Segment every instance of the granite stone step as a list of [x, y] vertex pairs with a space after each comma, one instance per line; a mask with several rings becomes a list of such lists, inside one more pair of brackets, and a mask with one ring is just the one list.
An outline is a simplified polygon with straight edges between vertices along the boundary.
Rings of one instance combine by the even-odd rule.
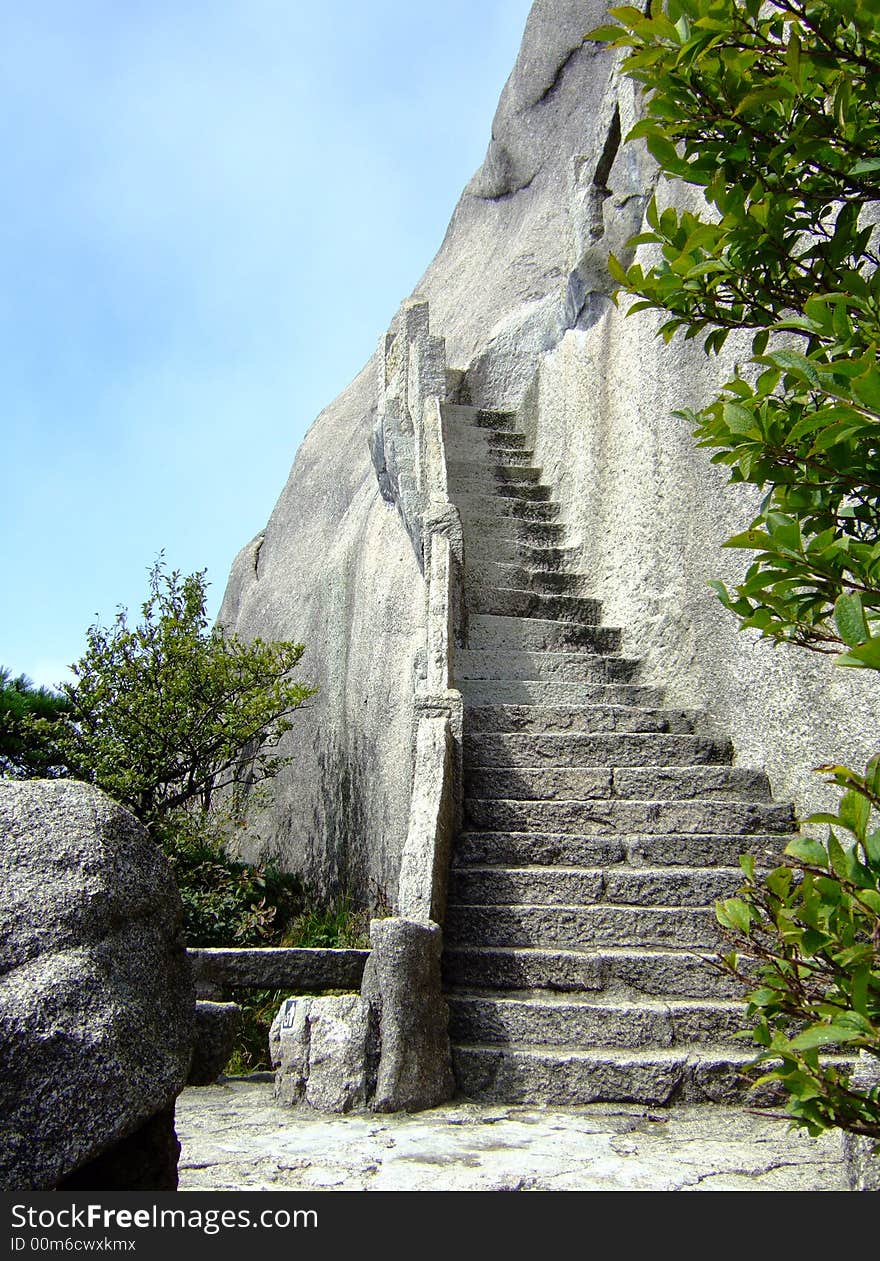
[[532, 451], [527, 445], [526, 435], [516, 433], [516, 430], [509, 430], [505, 433], [468, 426], [468, 429], [460, 430], [450, 436], [446, 449], [446, 472], [453, 476], [463, 466], [470, 469], [483, 469], [490, 463], [488, 450], [511, 451]]
[[[508, 529], [512, 526], [517, 529], [546, 528], [549, 523], [557, 523], [562, 509], [557, 501], [533, 499], [523, 496], [471, 493], [455, 493], [454, 500], [465, 527], [488, 528], [496, 531], [500, 528]], [[553, 529], [565, 528], [554, 524]]]
[[622, 631], [601, 625], [601, 605], [587, 595], [591, 580], [577, 569], [582, 556], [513, 413], [444, 405], [450, 493], [460, 509], [465, 536], [468, 647], [455, 652], [454, 672], [464, 697], [465, 824], [454, 845], [443, 966], [450, 1007], [455, 1072], [461, 1092], [475, 1099], [574, 1105], [594, 1101], [740, 1101], [744, 1096], [743, 1068], [754, 1055], [732, 1041], [743, 1022], [742, 987], [711, 965], [723, 940], [713, 903], [738, 891], [744, 878], [737, 859], [748, 852], [764, 867], [776, 863], [795, 827], [792, 806], [772, 803], [765, 772], [732, 765], [731, 741], [711, 734], [705, 714], [663, 706], [664, 689], [635, 683], [640, 661], [620, 655]]
[[680, 950], [713, 950], [721, 943], [720, 930], [712, 907], [636, 906], [602, 902], [588, 905], [480, 905], [449, 903], [446, 917], [446, 940], [453, 946], [515, 946], [562, 949], [617, 946], [674, 948]]
[[694, 833], [705, 834], [750, 834], [795, 831], [794, 814], [790, 804], [728, 800], [649, 801], [620, 799], [535, 801], [531, 800], [465, 798], [464, 814], [467, 830], [557, 833], [568, 833], [583, 836], [618, 834]]
[[[465, 527], [479, 537], [478, 554], [482, 556], [494, 555], [509, 539], [527, 548], [559, 548], [569, 545], [567, 526], [559, 522], [535, 520], [525, 520], [509, 515], [486, 516], [478, 521], [471, 515], [462, 511]], [[495, 558], [503, 558], [499, 554]]]
[[627, 1000], [570, 998], [539, 990], [508, 997], [454, 991], [447, 996], [450, 1014], [449, 1032], [453, 1042], [475, 1044], [522, 1044], [532, 1046], [567, 1046], [573, 1049], [692, 1046], [730, 1044], [740, 1051], [744, 1044], [738, 1037], [747, 1026], [744, 1003], [735, 1000], [663, 999], [634, 998]]
[[746, 1071], [754, 1053], [726, 1047], [618, 1049], [614, 1048], [577, 1051], [570, 1048], [535, 1048], [514, 1044], [502, 1048], [494, 1045], [454, 1045], [453, 1066], [461, 1094], [472, 1100], [562, 1106], [578, 1106], [599, 1101], [666, 1105], [672, 1103], [736, 1103], [745, 1101], [765, 1105], [776, 1099], [776, 1092], [763, 1087], [760, 1093], [752, 1090]]
[[588, 595], [588, 581], [585, 575], [553, 570], [530, 569], [511, 561], [486, 560], [471, 562], [465, 574], [465, 590], [468, 595], [481, 588], [503, 587], [523, 589], [543, 594], [563, 594]]
[[448, 437], [452, 436], [472, 426], [495, 428], [514, 428], [517, 417], [515, 412], [488, 408], [481, 408], [468, 403], [442, 402], [442, 414]]
[[[536, 465], [524, 466], [520, 464], [509, 466], [504, 463], [498, 465], [485, 461], [462, 462], [457, 471], [457, 477], [462, 480], [473, 479], [477, 490], [481, 492], [488, 488], [492, 493], [503, 493], [505, 487], [514, 487], [520, 490], [528, 490], [529, 487], [538, 486], [549, 495], [552, 491], [548, 484], [542, 483], [542, 469]], [[524, 447], [510, 448], [521, 452]]]
[[769, 801], [771, 796], [767, 777], [763, 771], [724, 765], [689, 765], [666, 766], [645, 765], [604, 767], [591, 765], [570, 767], [475, 766], [466, 764], [465, 789], [470, 797], [553, 802], [561, 799], [573, 801], [603, 798], [636, 801], [738, 800], [752, 802]]
[[531, 705], [544, 709], [557, 706], [566, 709], [594, 705], [604, 708], [655, 708], [663, 703], [663, 690], [657, 687], [628, 684], [570, 683], [556, 680], [490, 679], [470, 679], [462, 677], [457, 667], [457, 686], [461, 691], [468, 709], [486, 707], [490, 708], [507, 707], [525, 708]]
[[521, 905], [560, 906], [588, 905], [606, 902], [626, 906], [703, 907], [720, 899], [734, 896], [743, 884], [743, 874], [740, 868], [712, 867], [651, 867], [633, 868], [623, 864], [599, 867], [567, 867], [542, 864], [535, 866], [511, 866], [455, 867], [452, 872], [449, 895], [453, 904], [477, 906], [517, 906]]
[[511, 434], [489, 435], [489, 440], [476, 436], [468, 440], [456, 442], [447, 461], [447, 476], [449, 484], [453, 485], [458, 477], [472, 475], [480, 476], [485, 471], [541, 470], [534, 462], [534, 451], [525, 446], [519, 435]]
[[481, 497], [489, 502], [506, 498], [541, 501], [552, 499], [552, 488], [540, 481], [541, 471], [536, 468], [494, 468], [487, 464], [484, 470], [449, 475], [449, 488], [451, 497], [457, 502], [466, 496]]
[[[605, 733], [646, 733], [692, 735], [696, 728], [705, 724], [705, 716], [698, 711], [675, 710], [627, 705], [584, 705], [578, 706], [544, 705], [535, 702], [522, 705], [467, 705], [465, 712], [465, 741], [474, 742], [480, 734], [484, 738], [522, 734], [530, 737], [576, 734], [600, 740]], [[727, 746], [727, 740], [718, 740], [719, 744]], [[476, 744], [472, 745], [472, 753], [476, 754]]]
[[712, 965], [716, 951], [610, 947], [588, 949], [450, 945], [443, 952], [443, 975], [446, 986], [473, 989], [507, 991], [542, 989], [568, 993], [599, 993], [621, 997], [636, 995], [702, 998], [742, 998], [744, 988]]
[[792, 833], [742, 835], [670, 834], [578, 836], [567, 833], [467, 831], [460, 833], [454, 843], [453, 867], [522, 866], [548, 865], [593, 867], [621, 863], [636, 867], [676, 866], [737, 867], [741, 855], [751, 854], [763, 868], [778, 865]]
[[474, 732], [467, 721], [463, 745], [465, 764], [471, 769], [482, 766], [515, 767], [533, 767], [548, 766], [565, 767], [607, 765], [617, 767], [638, 766], [671, 767], [676, 765], [695, 766], [705, 763], [728, 764], [732, 758], [731, 741], [706, 736], [641, 732], [610, 732], [602, 733], [568, 732], [535, 734]]
[[534, 467], [534, 451], [527, 447], [516, 447], [507, 445], [520, 436], [512, 434], [507, 435], [493, 435], [487, 444], [485, 458], [487, 463], [494, 467], [507, 467], [511, 468], [522, 467]]
[[[564, 542], [559, 545], [533, 545], [513, 537], [514, 531], [500, 532], [487, 529], [474, 533], [470, 548], [464, 586], [469, 596], [473, 589], [496, 586], [502, 589], [516, 589], [542, 594], [541, 588], [532, 584], [532, 574], [538, 575], [535, 581], [542, 581], [540, 575], [546, 575], [549, 581], [573, 574], [574, 569], [565, 559], [568, 553], [575, 551], [574, 545]], [[488, 581], [482, 579], [481, 574], [486, 569], [498, 566], [510, 567], [514, 577], [518, 571], [528, 574], [526, 579], [504, 581], [500, 574]], [[592, 597], [592, 592], [585, 582], [579, 586], [587, 598]], [[567, 594], [564, 590], [557, 594]]]
[[593, 653], [615, 653], [619, 651], [622, 639], [621, 630], [612, 627], [589, 625], [560, 620], [487, 614], [472, 614], [468, 623], [468, 644], [471, 649], [497, 649], [535, 652], [585, 649]]
[[456, 673], [459, 678], [526, 681], [542, 679], [573, 683], [623, 683], [632, 681], [641, 663], [637, 660], [610, 654], [599, 654], [587, 652], [557, 652], [492, 649], [462, 649], [456, 655]]
[[549, 620], [571, 621], [586, 625], [598, 625], [601, 619], [602, 608], [600, 602], [592, 598], [568, 595], [550, 595], [513, 588], [499, 588], [485, 592], [478, 607], [471, 606], [470, 615], [489, 614], [498, 616], [527, 617]]
[[472, 408], [470, 416], [461, 415], [459, 419], [480, 429], [488, 429], [498, 432], [517, 432], [517, 416], [515, 412], [510, 412]]

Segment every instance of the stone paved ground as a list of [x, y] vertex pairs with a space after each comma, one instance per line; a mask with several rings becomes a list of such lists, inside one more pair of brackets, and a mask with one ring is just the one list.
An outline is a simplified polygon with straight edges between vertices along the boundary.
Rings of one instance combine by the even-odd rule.
[[180, 1190], [755, 1190], [847, 1190], [839, 1134], [829, 1134], [816, 1141], [788, 1129], [787, 1123], [736, 1108], [700, 1104], [666, 1110], [638, 1105], [592, 1105], [567, 1109], [454, 1104], [412, 1116], [324, 1116], [307, 1109], [289, 1109], [274, 1104], [271, 1080], [242, 1079], [184, 1092], [178, 1102], [178, 1133], [182, 1143]]

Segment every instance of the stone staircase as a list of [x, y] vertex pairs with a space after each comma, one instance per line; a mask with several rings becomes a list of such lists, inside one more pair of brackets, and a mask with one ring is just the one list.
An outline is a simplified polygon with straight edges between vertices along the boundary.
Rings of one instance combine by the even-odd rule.
[[569, 570], [573, 555], [559, 511], [511, 415], [446, 405], [449, 489], [464, 522], [469, 642], [457, 655], [456, 676], [465, 700], [465, 822], [454, 851], [444, 959], [456, 1075], [461, 1092], [472, 1099], [569, 1105], [598, 1101], [732, 1101], [744, 1097], [741, 1069], [753, 1056], [749, 1042], [734, 1038], [744, 1023], [736, 988], [704, 962], [720, 942], [712, 903], [734, 893], [742, 881], [737, 856], [750, 851], [762, 864], [776, 862], [794, 825], [792, 807], [773, 803], [765, 773], [732, 765], [731, 742], [704, 733], [700, 713], [664, 708], [662, 689], [638, 683], [639, 661], [620, 654], [622, 631], [601, 624], [601, 605], [586, 594], [586, 577]]

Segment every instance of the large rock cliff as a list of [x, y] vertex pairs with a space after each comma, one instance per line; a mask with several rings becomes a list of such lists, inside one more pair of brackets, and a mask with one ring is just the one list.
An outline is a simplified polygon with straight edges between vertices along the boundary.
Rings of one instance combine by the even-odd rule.
[[[810, 768], [826, 758], [867, 758], [877, 714], [862, 679], [805, 653], [775, 651], [741, 634], [706, 586], [709, 577], [736, 578], [742, 558], [720, 550], [720, 543], [749, 520], [748, 492], [733, 493], [671, 411], [700, 403], [727, 374], [737, 346], [710, 366], [693, 343], [665, 345], [654, 336], [656, 323], [648, 314], [629, 320], [611, 304], [607, 252], [622, 254], [656, 185], [656, 171], [641, 146], [619, 144], [639, 109], [632, 87], [618, 75], [616, 54], [583, 38], [606, 14], [602, 0], [535, 0], [518, 59], [500, 101], [485, 162], [463, 193], [440, 251], [415, 289], [430, 301], [432, 332], [444, 338], [461, 400], [488, 407], [517, 408], [582, 554], [575, 568], [590, 574], [609, 621], [623, 627], [645, 666], [645, 681], [666, 684], [671, 703], [708, 709], [720, 729], [732, 735], [742, 762], [767, 767], [776, 795], [812, 809], [824, 791]], [[308, 711], [300, 712], [286, 749], [295, 759], [251, 812], [263, 844], [319, 884], [346, 882], [359, 894], [381, 890], [393, 898], [410, 801], [414, 678], [423, 670], [425, 589], [417, 557], [400, 515], [382, 496], [368, 449], [376, 417], [376, 365], [373, 361], [313, 423], [265, 531], [243, 549], [234, 564], [220, 619], [243, 634], [305, 641], [302, 676], [322, 687]], [[662, 185], [660, 199], [686, 195]]]

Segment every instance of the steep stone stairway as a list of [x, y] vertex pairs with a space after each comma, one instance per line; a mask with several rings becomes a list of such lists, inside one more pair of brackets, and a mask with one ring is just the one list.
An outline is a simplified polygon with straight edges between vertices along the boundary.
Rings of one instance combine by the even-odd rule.
[[596, 1101], [732, 1100], [743, 1097], [740, 1068], [753, 1056], [748, 1044], [736, 1039], [744, 1011], [730, 982], [704, 963], [720, 941], [712, 904], [740, 886], [738, 855], [748, 851], [767, 864], [777, 859], [793, 826], [792, 807], [772, 803], [765, 773], [732, 765], [730, 742], [701, 732], [701, 715], [663, 707], [663, 690], [638, 683], [639, 661], [620, 655], [622, 631], [601, 624], [601, 604], [585, 594], [586, 579], [568, 568], [573, 555], [559, 511], [511, 415], [446, 406], [450, 495], [461, 511], [465, 534], [468, 647], [457, 654], [457, 680], [465, 699], [465, 824], [454, 851], [444, 958], [456, 1076], [462, 1093], [474, 1099], [574, 1104]]

